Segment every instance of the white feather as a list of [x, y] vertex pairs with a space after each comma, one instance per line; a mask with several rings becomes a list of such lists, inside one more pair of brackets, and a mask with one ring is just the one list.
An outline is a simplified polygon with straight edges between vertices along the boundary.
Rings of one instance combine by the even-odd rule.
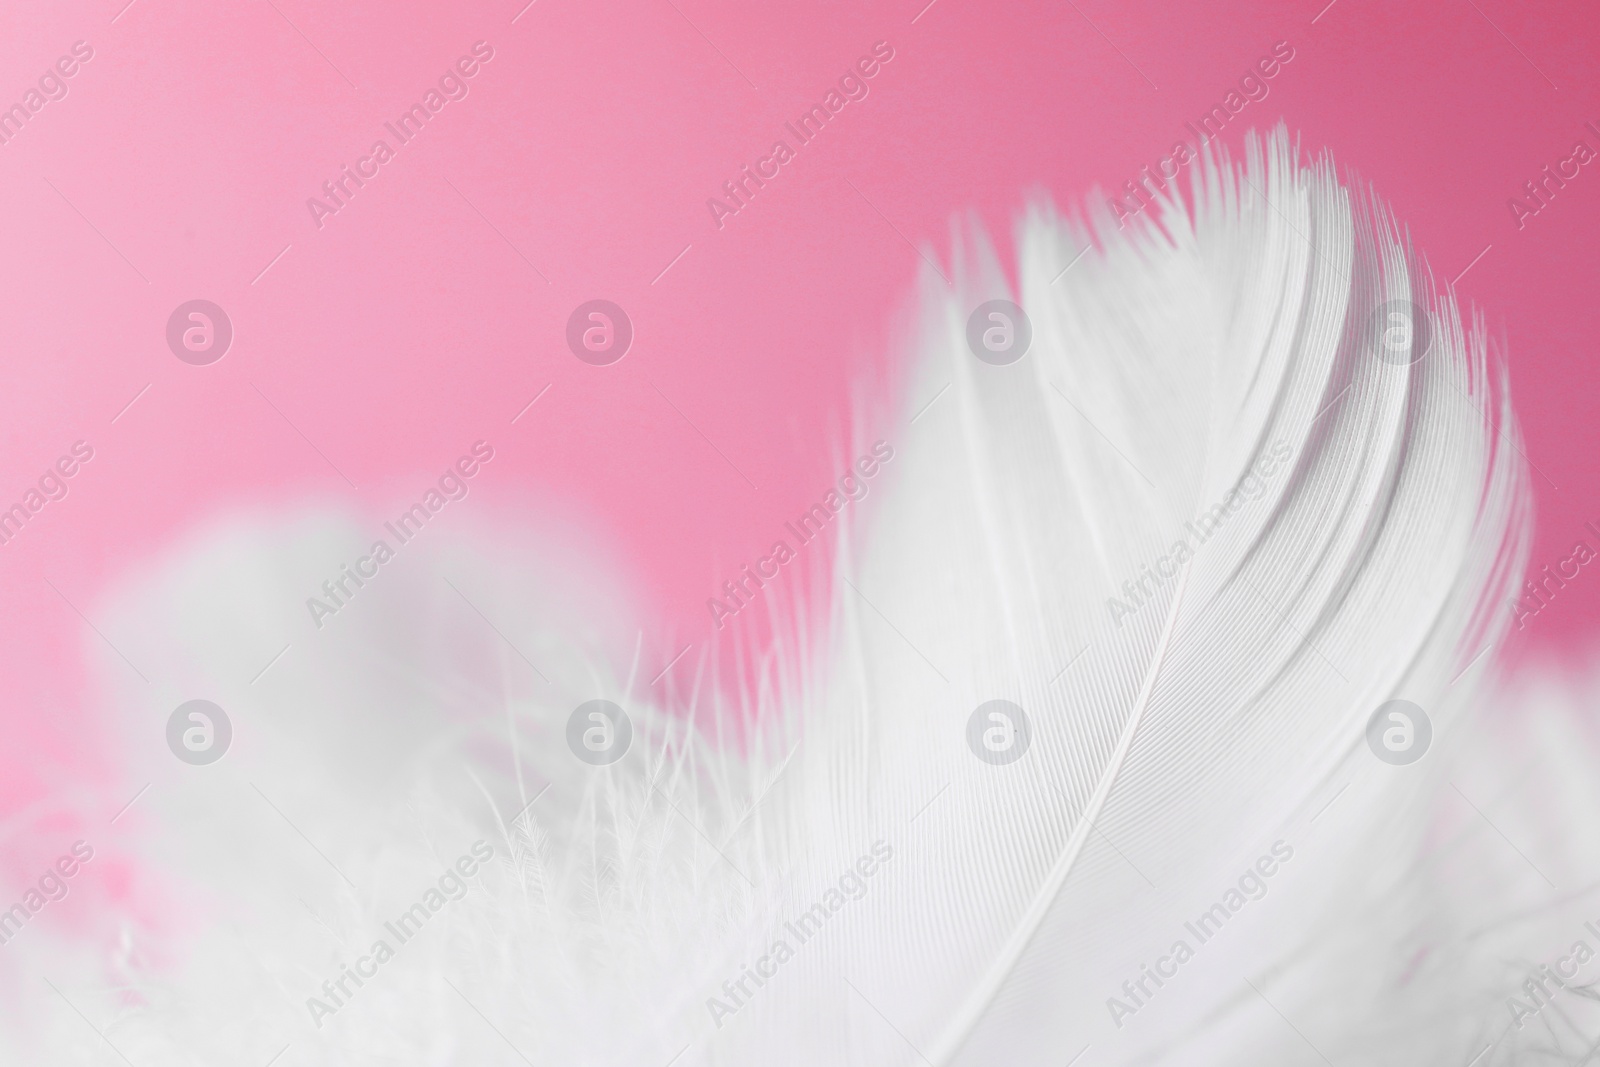
[[[627, 597], [605, 593], [605, 562], [572, 563], [575, 538], [500, 532], [422, 545], [255, 688], [249, 674], [305, 619], [298, 592], [357, 539], [352, 519], [244, 520], [132, 585], [105, 612], [120, 648], [157, 671], [157, 693], [110, 692], [129, 741], [128, 784], [156, 783], [128, 824], [142, 868], [171, 892], [166, 914], [126, 916], [127, 953], [61, 988], [132, 1063], [263, 1062], [287, 1045], [279, 1064], [562, 1062], [594, 1064], [1059, 1064], [1092, 1047], [1092, 1062], [1277, 1063], [1308, 1052], [1392, 1062], [1357, 1018], [1319, 1008], [1319, 992], [1355, 984], [1328, 931], [1346, 928], [1339, 904], [1410, 863], [1432, 787], [1424, 771], [1379, 763], [1362, 740], [1368, 715], [1393, 695], [1424, 706], [1443, 744], [1474, 682], [1449, 683], [1496, 636], [1526, 548], [1526, 496], [1505, 394], [1489, 368], [1481, 328], [1468, 329], [1379, 207], [1338, 183], [1330, 161], [1302, 166], [1284, 133], [1249, 143], [1244, 166], [1206, 159], [1191, 203], [1163, 202], [1158, 226], [1097, 224], [1095, 242], [1041, 206], [1020, 225], [1017, 294], [980, 236], [962, 236], [953, 289], [926, 275], [915, 373], [861, 528], [841, 537], [831, 598], [794, 609], [795, 623], [742, 692], [721, 692], [710, 658], [679, 707], [663, 707], [631, 658]], [[480, 837], [500, 858], [319, 1028], [307, 1002]], [[1129, 1016], [1107, 1006], [1279, 840], [1294, 857]], [[234, 751], [212, 768], [176, 767], [159, 732], [171, 706], [202, 691], [237, 713]], [[629, 757], [605, 769], [579, 763], [563, 742], [571, 709], [596, 696], [624, 704], [638, 731]], [[1032, 320], [1032, 348], [1009, 367], [980, 363], [966, 347], [967, 316], [983, 300], [1014, 296]], [[968, 717], [996, 697], [1025, 708], [1032, 742], [1017, 762], [991, 765], [967, 747]], [[1406, 367], [1377, 359], [1373, 309], [1407, 299], [1431, 310], [1433, 347]], [[76, 1062], [101, 1040], [38, 990], [55, 1062]], [[1181, 538], [1196, 551], [1137, 611], [1107, 609]], [[793, 951], [736, 999], [725, 988], [782, 941]], [[1230, 492], [1273, 449], [1290, 457], [1242, 504]], [[788, 924], [832, 893], [843, 902], [803, 944]], [[846, 900], [841, 877], [882, 842], [859, 899]], [[1230, 512], [1204, 543], [1184, 525], [1219, 504]]]

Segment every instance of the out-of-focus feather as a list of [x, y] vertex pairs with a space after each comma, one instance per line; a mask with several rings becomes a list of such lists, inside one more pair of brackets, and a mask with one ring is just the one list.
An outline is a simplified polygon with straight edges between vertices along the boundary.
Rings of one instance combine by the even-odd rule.
[[[129, 923], [130, 954], [110, 977], [138, 993], [105, 1032], [133, 1062], [263, 1062], [287, 1044], [281, 1064], [549, 1062], [608, 1064], [1061, 1064], [1091, 1046], [1095, 1062], [1278, 1063], [1299, 1038], [1277, 1012], [1349, 982], [1318, 935], [1354, 884], [1404, 870], [1421, 822], [1388, 827], [1381, 856], [1364, 846], [1388, 812], [1421, 810], [1429, 776], [1378, 762], [1362, 738], [1371, 711], [1394, 695], [1416, 701], [1446, 740], [1477, 676], [1449, 684], [1495, 636], [1526, 540], [1526, 497], [1507, 403], [1478, 330], [1467, 327], [1375, 203], [1339, 183], [1328, 160], [1304, 166], [1282, 132], [1249, 144], [1244, 165], [1202, 160], [1192, 201], [1166, 200], [1154, 224], [1086, 234], [1039, 207], [1020, 226], [1016, 294], [980, 236], [963, 236], [952, 287], [926, 276], [912, 383], [864, 523], [840, 540], [832, 601], [807, 605], [826, 625], [782, 640], [746, 692], [720, 693], [710, 673], [672, 710], [628, 656], [625, 598], [596, 595], [605, 564], [540, 569], [523, 540], [419, 544], [339, 618], [258, 686], [247, 680], [284, 631], [306, 627], [297, 591], [355, 536], [335, 521], [243, 525], [131, 588], [106, 613], [130, 656], [159, 670], [158, 695], [112, 693], [135, 754], [128, 778], [157, 782], [131, 822], [145, 864], [182, 888], [180, 917], [159, 930]], [[307, 1003], [480, 836], [499, 858], [337, 1011], [313, 1027]], [[167, 708], [201, 690], [238, 712], [233, 753], [202, 775], [174, 765], [159, 732]], [[630, 755], [605, 769], [578, 762], [563, 739], [572, 708], [597, 696], [625, 705], [637, 730]], [[966, 337], [973, 308], [1013, 297], [1032, 323], [1031, 347], [1005, 367], [976, 360]], [[968, 718], [995, 698], [1024, 708], [1030, 744], [1014, 763], [985, 762], [968, 744]], [[1185, 930], [1279, 841], [1293, 856], [1204, 944]], [[1373, 316], [1389, 300], [1427, 309], [1427, 353], [1384, 347]], [[1123, 986], [1186, 938], [1194, 956], [1132, 999]], [[117, 1012], [103, 972], [69, 990], [100, 1020]], [[94, 1045], [56, 1003], [61, 1049]], [[1334, 1048], [1359, 1039], [1354, 1025], [1315, 1035]]]

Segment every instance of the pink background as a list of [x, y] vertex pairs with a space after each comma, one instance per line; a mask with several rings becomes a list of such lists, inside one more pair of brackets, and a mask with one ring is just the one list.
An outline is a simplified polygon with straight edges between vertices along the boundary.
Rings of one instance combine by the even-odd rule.
[[[656, 613], [655, 663], [711, 636], [704, 599], [832, 481], [855, 387], [893, 369], [894, 325], [920, 263], [911, 242], [947, 253], [951, 217], [973, 209], [1003, 242], [1024, 199], [1043, 190], [1069, 209], [1154, 163], [1279, 40], [1296, 54], [1223, 136], [1285, 120], [1309, 151], [1327, 150], [1389, 199], [1442, 280], [1464, 274], [1457, 290], [1505, 341], [1539, 504], [1535, 566], [1564, 557], [1586, 520], [1600, 520], [1600, 471], [1592, 445], [1600, 332], [1600, 164], [1590, 165], [1519, 232], [1505, 201], [1600, 123], [1595, 6], [1464, 0], [1397, 5], [1358, 0], [1302, 4], [1037, 3], [907, 2], [752, 4], [712, 0], [512, 0], [440, 5], [248, 0], [8, 4], [0, 13], [0, 103], [17, 99], [80, 38], [96, 54], [0, 153], [0, 341], [6, 384], [0, 391], [0, 502], [12, 503], [79, 438], [96, 456], [0, 555], [5, 696], [0, 811], [14, 812], [70, 787], [106, 788], [105, 806], [121, 802], [114, 759], [93, 726], [81, 649], [99, 638], [62, 598], [90, 616], [103, 589], [181, 535], [237, 507], [338, 498], [382, 514], [482, 437], [498, 452], [465, 506], [487, 514], [577, 513], [615, 542]], [[869, 89], [719, 231], [704, 203], [880, 39], [896, 50]], [[496, 50], [469, 86], [319, 231], [304, 203], [399, 115], [480, 38]], [[1600, 621], [1600, 577], [1585, 572], [1514, 639], [1512, 652], [1579, 649]], [[579, 363], [563, 344], [568, 312], [596, 296], [622, 304], [638, 332], [627, 358], [605, 369]], [[237, 335], [225, 359], [206, 368], [181, 364], [164, 345], [167, 315], [193, 297], [223, 305]], [[7, 857], [13, 874], [38, 865], [32, 853]]]

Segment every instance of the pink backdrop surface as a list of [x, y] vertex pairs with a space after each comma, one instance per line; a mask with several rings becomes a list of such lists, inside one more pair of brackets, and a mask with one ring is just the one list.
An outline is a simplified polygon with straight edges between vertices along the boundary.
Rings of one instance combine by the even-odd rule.
[[[72, 786], [116, 790], [115, 755], [94, 729], [83, 657], [102, 590], [179, 537], [237, 508], [338, 500], [380, 516], [481, 438], [497, 450], [465, 506], [482, 512], [577, 514], [612, 542], [657, 615], [659, 664], [685, 643], [713, 640], [705, 598], [829, 485], [857, 383], [883, 379], [923, 249], [947, 256], [951, 218], [973, 210], [1006, 247], [1014, 214], [1040, 191], [1070, 209], [1152, 165], [1280, 41], [1294, 53], [1222, 136], [1236, 150], [1246, 129], [1285, 121], [1312, 153], [1326, 149], [1388, 199], [1431, 263], [1504, 341], [1539, 504], [1534, 567], [1563, 558], [1600, 512], [1600, 470], [1593, 445], [1600, 341], [1600, 164], [1587, 165], [1520, 227], [1506, 202], [1583, 140], [1600, 150], [1598, 8], [1581, 2], [1523, 6], [1500, 0], [1198, 4], [898, 2], [741, 4], [720, 0], [473, 0], [452, 6], [292, 0], [83, 0], [8, 5], [0, 13], [0, 103], [20, 100], [80, 40], [93, 53], [0, 149], [0, 350], [1, 502], [14, 503], [80, 439], [94, 455], [0, 553], [5, 697], [0, 809], [13, 813]], [[878, 41], [894, 52], [842, 112], [720, 227], [705, 202], [756, 161]], [[1600, 576], [1584, 572], [1514, 638], [1512, 652], [1578, 649], [1600, 623]], [[578, 362], [563, 340], [568, 313], [593, 297], [620, 303], [637, 331], [627, 358], [607, 368]], [[236, 334], [220, 362], [192, 367], [167, 349], [167, 317], [192, 298], [220, 304]], [[481, 40], [493, 54], [404, 146], [386, 129]], [[316, 219], [306, 202], [384, 138], [396, 150], [336, 213]]]

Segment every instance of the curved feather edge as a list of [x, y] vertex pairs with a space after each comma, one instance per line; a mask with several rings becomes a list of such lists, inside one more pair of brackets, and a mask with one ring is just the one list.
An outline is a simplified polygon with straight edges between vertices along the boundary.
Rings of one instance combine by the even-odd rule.
[[[42, 937], [6, 949], [13, 967], [72, 965], [83, 978], [61, 990], [134, 1062], [266, 1061], [447, 1063], [482, 1056], [611, 1064], [1063, 1062], [1088, 1045], [1099, 1062], [1280, 1062], [1299, 1018], [1327, 1056], [1374, 1053], [1393, 1034], [1326, 1005], [1383, 952], [1341, 948], [1372, 885], [1409, 887], [1440, 800], [1432, 756], [1408, 768], [1380, 763], [1364, 741], [1368, 717], [1394, 696], [1426, 708], [1440, 753], [1452, 750], [1525, 563], [1529, 501], [1502, 372], [1376, 201], [1340, 184], [1328, 159], [1305, 165], [1284, 130], [1247, 142], [1243, 164], [1207, 154], [1189, 191], [1123, 232], [1099, 215], [1089, 231], [1037, 206], [1020, 223], [1015, 293], [981, 234], [958, 231], [952, 284], [925, 274], [904, 410], [881, 434], [892, 450], [861, 523], [840, 531], [832, 579], [783, 601], [781, 641], [732, 688], [707, 653], [690, 685], [666, 698], [641, 674], [630, 596], [604, 557], [551, 569], [538, 558], [575, 559], [580, 534], [497, 526], [419, 546], [360, 616], [330, 630], [257, 689], [244, 681], [304, 609], [284, 596], [360, 536], [361, 519], [315, 511], [296, 521], [249, 515], [186, 544], [96, 611], [120, 646], [158, 678], [155, 693], [132, 689], [108, 663], [105, 690], [130, 754], [124, 785], [158, 781], [115, 847], [162, 903], [119, 917], [112, 952]], [[307, 1006], [477, 838], [497, 851], [460, 899], [326, 1018]], [[217, 775], [177, 777], [155, 724], [194, 691], [240, 709], [235, 748]], [[625, 704], [637, 730], [628, 758], [603, 769], [575, 761], [563, 738], [573, 707], [598, 696]], [[1161, 985], [1138, 979], [1280, 842], [1293, 856]], [[968, 318], [992, 298], [1019, 303], [1033, 328], [1026, 355], [1002, 367], [973, 358]], [[987, 762], [968, 739], [979, 706], [1000, 698], [1024, 709], [1028, 746], [1014, 762]], [[39, 988], [52, 1054], [85, 1055], [100, 1041]], [[1426, 309], [1427, 352], [1385, 350], [1386, 302]], [[1415, 907], [1395, 909], [1396, 929], [1426, 927]]]

